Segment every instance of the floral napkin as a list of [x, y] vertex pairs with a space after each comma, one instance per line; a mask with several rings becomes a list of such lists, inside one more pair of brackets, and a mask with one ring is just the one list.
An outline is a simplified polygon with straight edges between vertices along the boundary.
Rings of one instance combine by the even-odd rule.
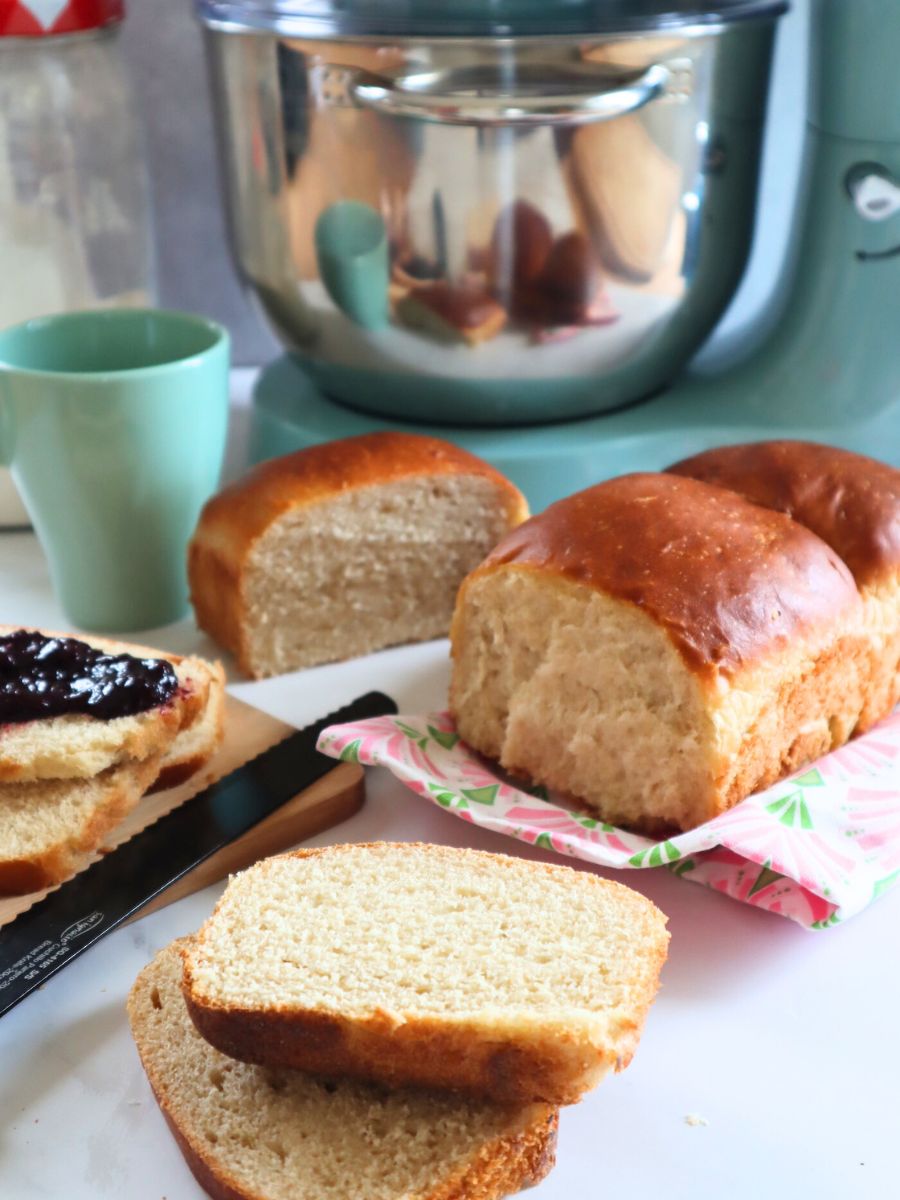
[[469, 822], [540, 847], [607, 867], [625, 868], [666, 867], [682, 877], [703, 884], [733, 898], [794, 920], [808, 929], [823, 930], [858, 913], [900, 880], [900, 710], [868, 733], [694, 830], [657, 842], [569, 810], [542, 789], [527, 791], [513, 784], [461, 741], [448, 714], [384, 717], [330, 727], [321, 734], [317, 748], [332, 757], [385, 767], [417, 794]]

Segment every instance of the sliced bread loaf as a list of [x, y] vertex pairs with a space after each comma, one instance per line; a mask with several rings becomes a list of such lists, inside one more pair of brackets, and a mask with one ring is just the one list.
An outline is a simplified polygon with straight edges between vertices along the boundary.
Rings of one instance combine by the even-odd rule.
[[388, 646], [446, 635], [458, 584], [504, 534], [527, 516], [526, 500], [510, 482], [483, 461], [448, 443], [419, 435], [385, 432], [334, 441], [266, 462], [208, 501], [189, 548], [189, 578], [198, 624], [235, 655], [246, 674], [262, 677], [330, 661], [348, 659]]
[[544, 1105], [505, 1109], [423, 1092], [391, 1092], [350, 1081], [321, 1082], [299, 1072], [275, 1071], [236, 1062], [219, 1053], [200, 1037], [190, 1021], [180, 989], [181, 961], [176, 943], [161, 952], [139, 976], [128, 1000], [129, 1019], [143, 1066], [166, 1121], [198, 1183], [216, 1200], [495, 1200], [539, 1181], [553, 1167], [557, 1113]]
[[111, 767], [88, 779], [47, 780], [0, 784], [0, 894], [24, 894], [62, 882], [83, 864], [84, 856], [98, 848], [106, 835], [133, 809], [159, 772], [161, 756], [157, 754]]
[[189, 1010], [202, 1036], [233, 1058], [273, 1066], [291, 1066], [317, 1073], [460, 1090], [499, 1102], [572, 1103], [611, 1069], [621, 1069], [632, 1059], [666, 954], [665, 918], [647, 899], [626, 887], [565, 866], [542, 866], [512, 857], [432, 845], [375, 843], [302, 851], [269, 859], [233, 878], [214, 913], [185, 952], [184, 989]]
[[[111, 656], [127, 655], [141, 659], [165, 660], [170, 663], [176, 675], [176, 690], [166, 702], [128, 716], [100, 719], [80, 712], [0, 725], [0, 782], [28, 782], [47, 779], [88, 778], [124, 762], [166, 754], [180, 730], [188, 728], [205, 713], [213, 674], [209, 664], [198, 658], [169, 655], [147, 647], [78, 634], [76, 640]], [[0, 637], [18, 632], [14, 627], [0, 626]], [[73, 635], [49, 633], [43, 636], [69, 638]]]
[[849, 569], [822, 540], [784, 514], [766, 510], [725, 489], [671, 474], [642, 473], [618, 477], [558, 501], [508, 535], [461, 585], [451, 635], [453, 666], [449, 707], [465, 742], [515, 775], [579, 800], [605, 821], [658, 836], [696, 827], [801, 766], [844, 743], [856, 728], [873, 684], [863, 604]]

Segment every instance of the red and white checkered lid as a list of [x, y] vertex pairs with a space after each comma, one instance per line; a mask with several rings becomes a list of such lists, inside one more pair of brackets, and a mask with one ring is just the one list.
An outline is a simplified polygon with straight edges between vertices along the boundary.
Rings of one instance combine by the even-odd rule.
[[124, 0], [0, 0], [0, 36], [16, 36], [35, 37], [82, 32], [121, 21], [125, 14]]

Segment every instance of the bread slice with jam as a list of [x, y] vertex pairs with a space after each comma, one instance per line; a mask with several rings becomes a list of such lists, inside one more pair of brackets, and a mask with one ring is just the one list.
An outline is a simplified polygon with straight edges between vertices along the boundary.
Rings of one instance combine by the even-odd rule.
[[[73, 636], [4, 626], [0, 628], [0, 783], [91, 777], [122, 763], [166, 754], [181, 729], [188, 727], [205, 711], [211, 675], [203, 660], [167, 655], [146, 647], [82, 635]], [[66, 694], [57, 697], [50, 694], [55, 689]]]

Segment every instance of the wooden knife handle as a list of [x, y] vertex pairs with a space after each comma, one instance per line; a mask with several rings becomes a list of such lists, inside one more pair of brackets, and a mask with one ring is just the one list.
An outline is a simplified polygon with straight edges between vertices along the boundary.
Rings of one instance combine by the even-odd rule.
[[357, 763], [339, 762], [328, 773], [240, 837], [228, 844], [141, 908], [130, 920], [145, 916], [253, 864], [260, 859], [295, 846], [300, 842], [354, 815], [363, 805], [365, 794], [364, 771]]

